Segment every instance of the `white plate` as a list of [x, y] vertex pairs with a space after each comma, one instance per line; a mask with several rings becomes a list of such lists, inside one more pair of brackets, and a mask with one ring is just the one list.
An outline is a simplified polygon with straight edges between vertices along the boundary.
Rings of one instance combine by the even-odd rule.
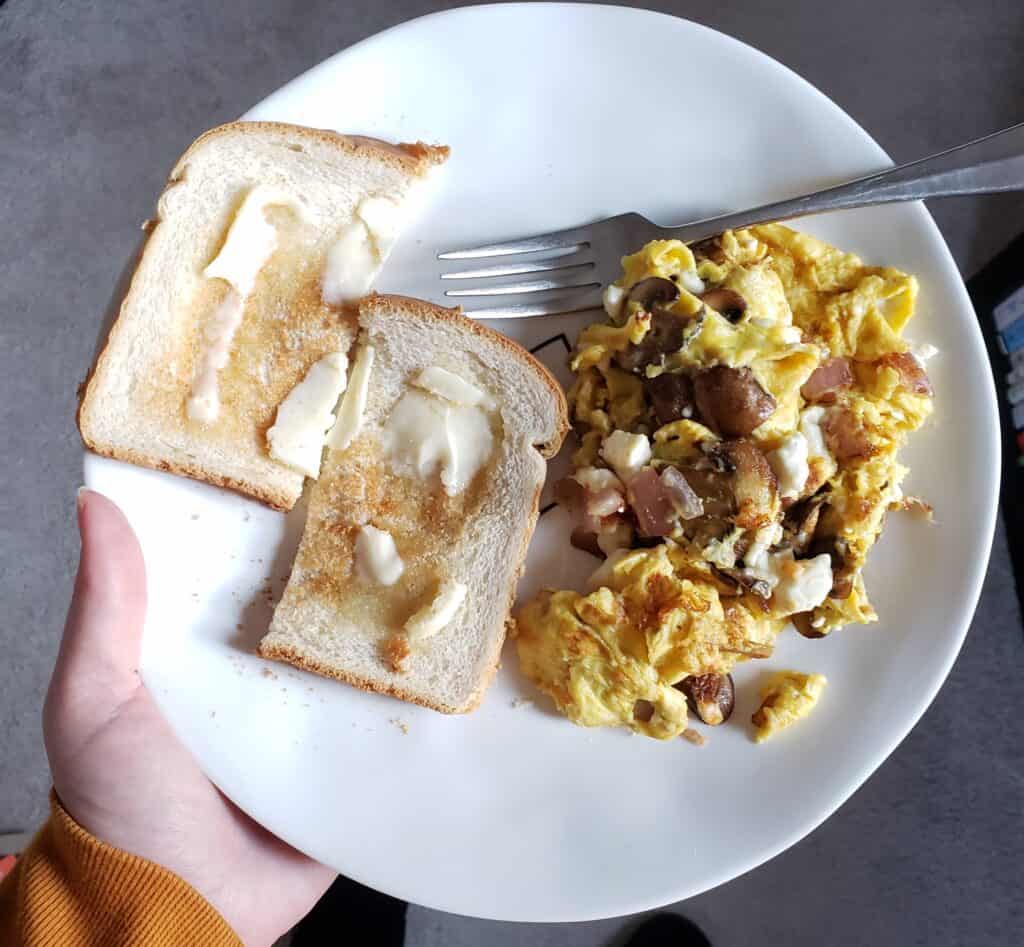
[[[264, 576], [279, 591], [302, 513], [286, 518], [218, 489], [88, 456], [85, 480], [122, 503], [143, 541], [151, 584], [143, 672], [164, 713], [216, 783], [246, 811], [292, 844], [362, 882], [410, 901], [453, 912], [505, 920], [581, 920], [639, 911], [691, 896], [743, 873], [792, 845], [834, 811], [894, 749], [922, 714], [950, 669], [970, 621], [986, 565], [994, 520], [998, 463], [994, 395], [980, 335], [956, 268], [932, 220], [922, 206], [895, 206], [808, 220], [807, 229], [870, 260], [915, 272], [921, 279], [920, 313], [908, 334], [937, 343], [943, 354], [933, 362], [937, 418], [909, 447], [910, 489], [935, 503], [936, 525], [894, 515], [866, 573], [881, 622], [814, 642], [786, 635], [774, 659], [742, 668], [734, 724], [711, 732], [709, 745], [665, 744], [615, 731], [582, 731], [549, 711], [546, 702], [512, 705], [529, 690], [510, 652], [481, 709], [467, 717], [446, 717], [258, 660], [249, 653], [270, 618]], [[297, 79], [247, 114], [397, 139], [447, 142], [454, 150], [440, 194], [401, 244], [378, 286], [430, 296], [437, 287], [416, 284], [416, 264], [437, 249], [557, 228], [633, 209], [667, 223], [780, 198], [888, 164], [885, 153], [837, 106], [780, 64], [726, 36], [669, 16], [612, 7], [530, 4], [462, 9], [413, 21], [359, 44]], [[815, 715], [767, 746], [753, 746], [746, 728], [757, 679], [769, 665], [825, 672], [832, 683]], [[555, 513], [541, 520], [523, 590], [570, 575], [573, 563]], [[580, 322], [558, 318], [502, 326], [530, 345]]]

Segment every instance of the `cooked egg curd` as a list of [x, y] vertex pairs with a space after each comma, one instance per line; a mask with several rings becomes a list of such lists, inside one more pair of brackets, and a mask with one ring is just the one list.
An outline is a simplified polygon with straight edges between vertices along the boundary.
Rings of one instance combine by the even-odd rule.
[[752, 716], [752, 721], [756, 728], [754, 738], [759, 744], [808, 715], [819, 700], [827, 683], [826, 678], [819, 674], [805, 674], [794, 671], [783, 671], [776, 674], [762, 692], [762, 704]]
[[[867, 266], [857, 257], [779, 224], [732, 232], [690, 247], [678, 241], [654, 241], [623, 261], [623, 276], [605, 291], [606, 320], [583, 329], [574, 352], [570, 405], [578, 440], [571, 477], [558, 485], [559, 499], [577, 516], [573, 543], [605, 558], [586, 592], [545, 590], [517, 614], [517, 642], [522, 668], [571, 720], [585, 726], [623, 725], [660, 740], [677, 736], [688, 727], [687, 707], [701, 715], [693, 684], [712, 688], [741, 660], [770, 657], [776, 636], [790, 621], [807, 637], [822, 637], [843, 624], [876, 620], [860, 573], [869, 550], [881, 532], [887, 511], [905, 505], [899, 485], [908, 471], [896, 460], [900, 447], [932, 411], [932, 390], [919, 352], [902, 335], [916, 305], [917, 281], [896, 269]], [[804, 682], [805, 710], [810, 710], [820, 686]]]

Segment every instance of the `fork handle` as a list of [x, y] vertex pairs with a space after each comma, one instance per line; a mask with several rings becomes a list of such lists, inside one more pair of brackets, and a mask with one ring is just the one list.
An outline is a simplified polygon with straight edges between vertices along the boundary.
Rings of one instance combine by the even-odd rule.
[[1024, 122], [998, 132], [934, 155], [803, 196], [747, 210], [694, 222], [678, 228], [669, 228], [674, 237], [689, 243], [727, 230], [835, 210], [959, 195], [999, 192], [1024, 189]]

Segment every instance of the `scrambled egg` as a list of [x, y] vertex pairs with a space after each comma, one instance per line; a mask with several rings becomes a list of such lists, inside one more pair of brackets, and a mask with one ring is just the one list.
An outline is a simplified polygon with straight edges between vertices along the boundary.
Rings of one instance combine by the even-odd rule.
[[[732, 232], [691, 247], [676, 241], [654, 241], [623, 261], [623, 276], [605, 292], [607, 319], [582, 330], [574, 354], [570, 403], [579, 445], [573, 457], [574, 507], [581, 524], [573, 537], [607, 558], [592, 579], [590, 593], [545, 590], [517, 615], [517, 642], [522, 668], [573, 722], [588, 726], [624, 725], [659, 740], [677, 736], [687, 728], [687, 682], [706, 675], [726, 676], [739, 660], [770, 657], [776, 636], [791, 622], [805, 637], [822, 637], [845, 623], [876, 620], [860, 573], [869, 550], [882, 530], [887, 510], [903, 506], [898, 450], [932, 411], [931, 389], [924, 366], [928, 348], [913, 349], [902, 333], [914, 311], [918, 282], [896, 269], [866, 266], [859, 258], [779, 224]], [[789, 685], [762, 709], [768, 733], [810, 710], [825, 680], [789, 676]]]
[[573, 722], [586, 726], [614, 726], [624, 724], [648, 736], [665, 739], [681, 735], [688, 723], [686, 698], [672, 684], [692, 675], [728, 672], [744, 653], [761, 648], [769, 651], [781, 624], [755, 615], [721, 595], [708, 565], [689, 561], [678, 546], [665, 544], [646, 550], [623, 551], [608, 560], [598, 588], [586, 596], [569, 591], [545, 591], [523, 608], [518, 617], [518, 648], [522, 670], [547, 693]]
[[818, 674], [805, 674], [794, 671], [782, 671], [762, 691], [762, 703], [751, 719], [756, 728], [754, 739], [759, 744], [809, 714], [821, 696], [827, 683], [826, 677]]

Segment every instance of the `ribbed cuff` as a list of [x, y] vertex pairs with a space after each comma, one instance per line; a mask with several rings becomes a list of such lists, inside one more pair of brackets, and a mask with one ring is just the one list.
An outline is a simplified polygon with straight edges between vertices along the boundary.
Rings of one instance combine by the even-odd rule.
[[207, 947], [239, 947], [242, 943], [219, 913], [189, 884], [161, 866], [101, 842], [80, 826], [63, 808], [55, 794], [51, 793], [51, 818], [18, 864], [18, 913], [24, 945], [116, 945], [120, 947], [178, 947], [186, 944]]

